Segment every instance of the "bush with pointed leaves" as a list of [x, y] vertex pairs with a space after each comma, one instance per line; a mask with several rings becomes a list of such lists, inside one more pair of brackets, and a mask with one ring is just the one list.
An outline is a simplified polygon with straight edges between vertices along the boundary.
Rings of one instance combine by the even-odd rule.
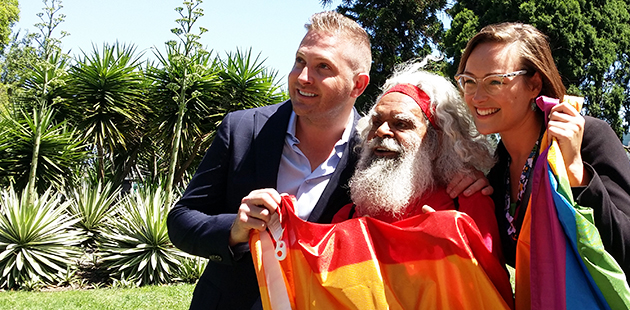
[[180, 268], [178, 269], [176, 274], [177, 276], [176, 280], [188, 283], [195, 283], [201, 276], [208, 262], [208, 259], [200, 257], [190, 256], [192, 257], [186, 257], [181, 260]]
[[22, 286], [39, 279], [46, 283], [53, 283], [57, 278], [57, 274], [63, 274], [67, 272], [69, 266], [75, 266], [76, 258], [81, 254], [76, 246], [82, 241], [80, 234], [72, 226], [78, 221], [66, 213], [69, 203], [59, 194], [54, 194], [50, 188], [41, 195], [34, 197], [33, 203], [28, 204], [25, 190], [20, 197], [12, 188], [0, 190], [0, 288], [14, 288]]
[[130, 194], [118, 205], [116, 217], [112, 218], [108, 231], [103, 234], [105, 240], [102, 249], [103, 265], [111, 271], [114, 278], [123, 279], [124, 275], [132, 276], [141, 285], [147, 284], [168, 283], [175, 277], [175, 272], [179, 267], [180, 259], [187, 256], [172, 245], [168, 236], [166, 221], [169, 208], [165, 206], [166, 194], [161, 187], [138, 190]]
[[95, 184], [87, 182], [83, 182], [79, 188], [73, 190], [71, 194], [71, 203], [68, 209], [69, 213], [78, 220], [75, 226], [81, 233], [85, 235], [86, 240], [83, 244], [89, 247], [94, 247], [99, 240], [107, 225], [107, 220], [114, 215], [115, 207], [119, 197], [119, 190], [110, 183], [103, 184], [99, 182]]

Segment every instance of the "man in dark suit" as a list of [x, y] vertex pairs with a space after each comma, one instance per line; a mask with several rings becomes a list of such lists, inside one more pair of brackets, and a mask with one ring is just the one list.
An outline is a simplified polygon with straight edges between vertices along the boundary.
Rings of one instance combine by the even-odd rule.
[[169, 235], [174, 245], [190, 254], [209, 258], [209, 262], [194, 292], [190, 309], [260, 309], [259, 292], [253, 265], [247, 242], [251, 229], [264, 230], [269, 217], [276, 209], [280, 200], [278, 192], [296, 195], [298, 216], [313, 222], [329, 222], [337, 211], [350, 201], [345, 184], [353, 172], [356, 159], [353, 149], [355, 144], [354, 125], [359, 116], [354, 107], [355, 101], [368, 84], [371, 59], [369, 36], [356, 22], [335, 12], [324, 12], [313, 15], [306, 26], [307, 32], [298, 49], [294, 66], [288, 77], [289, 100], [280, 104], [228, 114], [224, 119], [213, 142], [184, 194], [168, 215]]

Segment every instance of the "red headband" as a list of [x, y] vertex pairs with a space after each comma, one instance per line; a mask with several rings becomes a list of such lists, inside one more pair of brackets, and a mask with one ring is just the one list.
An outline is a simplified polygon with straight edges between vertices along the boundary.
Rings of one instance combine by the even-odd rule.
[[435, 122], [433, 114], [430, 107], [430, 99], [428, 95], [422, 90], [418, 87], [414, 85], [410, 84], [397, 84], [382, 95], [384, 96], [392, 92], [398, 92], [406, 95], [412, 98], [419, 106], [433, 127], [437, 129], [438, 127]]

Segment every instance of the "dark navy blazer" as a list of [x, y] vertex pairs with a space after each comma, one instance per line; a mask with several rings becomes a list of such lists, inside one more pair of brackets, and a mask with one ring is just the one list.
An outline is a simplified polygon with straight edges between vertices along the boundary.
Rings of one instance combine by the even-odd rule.
[[[253, 190], [264, 188], [276, 188], [277, 176], [292, 106], [290, 100], [279, 104], [229, 113], [217, 130], [216, 136], [182, 197], [170, 212], [168, 218], [169, 236], [174, 245], [187, 253], [208, 258], [209, 262], [194, 291], [191, 309], [260, 309], [259, 292], [251, 255], [247, 245], [240, 245], [232, 249], [228, 246], [229, 233], [242, 199]], [[353, 150], [358, 138], [353, 130], [350, 140], [337, 167], [308, 220], [313, 222], [328, 223], [339, 209], [350, 201], [347, 182], [354, 170], [357, 156]], [[355, 112], [355, 123], [359, 116]]]

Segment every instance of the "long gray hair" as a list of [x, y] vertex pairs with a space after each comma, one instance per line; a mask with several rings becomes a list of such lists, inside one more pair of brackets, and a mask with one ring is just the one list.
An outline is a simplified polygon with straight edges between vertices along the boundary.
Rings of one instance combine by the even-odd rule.
[[[458, 173], [468, 173], [474, 168], [483, 171], [489, 170], [495, 161], [491, 154], [492, 148], [488, 140], [477, 131], [469, 112], [457, 89], [452, 82], [439, 75], [422, 70], [425, 61], [420, 62], [410, 62], [399, 65], [393, 74], [383, 85], [381, 95], [376, 99], [377, 104], [385, 92], [398, 84], [410, 84], [415, 85], [425, 92], [431, 99], [431, 108], [434, 112], [434, 118], [438, 128], [433, 128], [426, 117], [423, 120], [427, 126], [427, 131], [421, 146], [430, 148], [436, 159], [433, 163], [434, 176], [438, 184], [447, 184]], [[359, 121], [357, 129], [362, 139], [366, 139], [371, 126], [371, 118], [374, 113], [375, 103], [366, 116]]]

